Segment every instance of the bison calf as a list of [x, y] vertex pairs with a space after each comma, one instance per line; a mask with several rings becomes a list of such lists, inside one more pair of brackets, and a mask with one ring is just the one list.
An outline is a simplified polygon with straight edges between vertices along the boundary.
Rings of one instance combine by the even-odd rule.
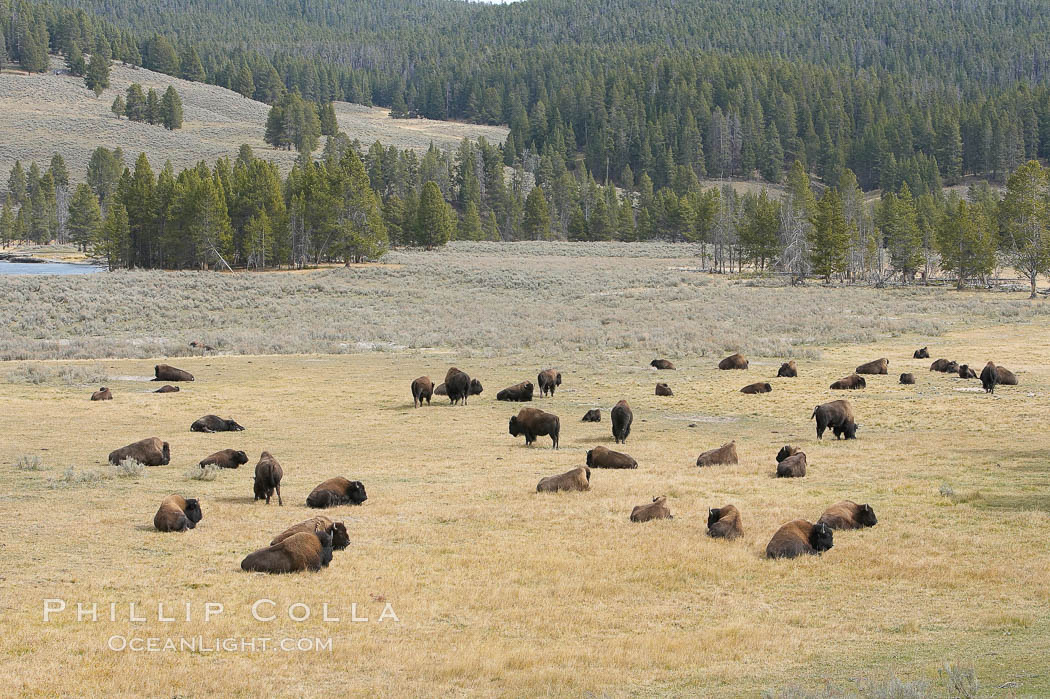
[[899, 384], [912, 385], [916, 383], [915, 376], [911, 373], [902, 373], [899, 378]]
[[351, 481], [342, 477], [336, 477], [327, 480], [315, 487], [307, 497], [307, 506], [314, 508], [326, 508], [344, 505], [360, 505], [367, 500], [367, 495], [362, 482], [358, 481]]
[[958, 373], [959, 377], [965, 379], [974, 379], [978, 378], [976, 372], [966, 364], [959, 365]]
[[819, 555], [833, 547], [833, 534], [831, 528], [821, 523], [815, 524], [803, 519], [798, 519], [785, 524], [775, 533], [766, 548], [766, 556], [771, 559], [782, 558], [794, 558], [804, 554]]
[[434, 385], [430, 378], [426, 376], [421, 376], [411, 382], [411, 391], [414, 403], [414, 407], [421, 407], [425, 399], [428, 406], [434, 393]]
[[657, 383], [655, 389], [655, 395], [665, 397], [673, 396], [673, 392], [666, 383]]
[[225, 449], [214, 453], [203, 459], [198, 464], [202, 468], [209, 465], [213, 465], [220, 468], [231, 469], [237, 469], [241, 465], [246, 464], [249, 460], [245, 452], [232, 449]]
[[166, 465], [170, 463], [170, 450], [168, 442], [162, 442], [159, 438], [151, 437], [125, 446], [110, 453], [107, 460], [112, 464], [117, 466], [121, 461], [130, 458], [147, 466], [155, 466]]
[[864, 388], [866, 387], [866, 380], [861, 376], [855, 373], [842, 379], [835, 381], [829, 387], [834, 390], [852, 390]]
[[202, 513], [198, 499], [186, 499], [177, 495], [170, 495], [163, 500], [154, 518], [154, 525], [157, 530], [163, 532], [179, 532], [195, 528], [196, 524], [202, 520]]
[[816, 427], [818, 439], [822, 439], [822, 435], [830, 426], [837, 440], [844, 435], [846, 439], [855, 439], [857, 427], [850, 403], [844, 400], [837, 400], [817, 406], [811, 415], [811, 419], [816, 419]]
[[154, 393], [169, 393], [178, 392], [182, 389], [176, 386], [166, 385], [154, 391]]
[[616, 443], [625, 443], [630, 433], [633, 420], [633, 413], [629, 405], [626, 400], [620, 400], [613, 408], [611, 412], [612, 432]]
[[91, 401], [97, 401], [112, 400], [113, 396], [109, 388], [105, 387], [101, 387], [98, 391], [93, 392], [90, 398]]
[[241, 561], [241, 567], [244, 571], [276, 574], [298, 572], [306, 570], [317, 571], [322, 567], [328, 566], [332, 559], [333, 545], [333, 535], [322, 529], [316, 529], [312, 532], [302, 532], [296, 533], [274, 545], [251, 553]]
[[872, 508], [867, 504], [859, 505], [851, 500], [844, 500], [830, 506], [821, 516], [818, 520], [818, 524], [824, 524], [834, 530], [849, 530], [875, 526], [878, 521]]
[[164, 364], [159, 364], [155, 366], [155, 376], [154, 381], [194, 381], [193, 375], [186, 371]]
[[344, 522], [334, 522], [326, 516], [318, 515], [290, 527], [272, 539], [270, 545], [275, 545], [297, 533], [311, 533], [317, 530], [324, 530], [332, 536], [332, 544], [333, 550], [343, 550], [349, 546], [349, 538]]
[[610, 450], [602, 446], [597, 446], [587, 452], [586, 461], [587, 466], [593, 468], [626, 469], [635, 469], [638, 465], [636, 460], [632, 457], [626, 454]]
[[720, 361], [718, 365], [718, 369], [722, 370], [739, 369], [743, 370], [748, 368], [748, 361], [741, 353], [736, 353]]
[[558, 450], [560, 430], [560, 421], [557, 416], [534, 408], [522, 408], [516, 416], [511, 416], [509, 423], [509, 433], [515, 437], [524, 434], [527, 446], [532, 445], [538, 436], [551, 436], [553, 448]]
[[267, 450], [261, 453], [260, 459], [255, 468], [254, 485], [254, 500], [265, 499], [267, 506], [275, 491], [278, 498], [279, 506], [283, 506], [280, 490], [280, 483], [283, 477], [283, 470], [279, 463]]
[[673, 516], [666, 504], [666, 496], [653, 497], [653, 502], [643, 505], [635, 506], [632, 511], [630, 517], [630, 521], [635, 522], [646, 522], [661, 519], [673, 519]]
[[702, 453], [697, 457], [696, 464], [698, 467], [702, 467], [720, 464], [738, 464], [738, 456], [734, 440], [716, 449], [709, 450]]
[[787, 377], [792, 378], [798, 376], [797, 371], [796, 362], [792, 360], [783, 364], [782, 364], [778, 371], [777, 377]]
[[558, 475], [545, 477], [540, 480], [536, 488], [537, 492], [578, 491], [587, 491], [590, 487], [589, 483], [591, 472], [588, 467], [582, 466]]
[[730, 540], [737, 538], [743, 534], [741, 519], [738, 509], [733, 505], [727, 505], [720, 508], [713, 508], [709, 510], [707, 533], [711, 538], [722, 538]]
[[922, 348], [918, 349], [913, 353], [913, 358], [918, 359], [924, 359], [930, 357], [927, 346]]
[[592, 409], [587, 411], [581, 420], [583, 422], [601, 422], [601, 414], [599, 409]]
[[499, 401], [522, 402], [529, 402], [533, 400], [534, 385], [530, 382], [526, 381], [504, 389], [498, 392], [496, 398]]
[[554, 396], [556, 387], [560, 386], [562, 382], [561, 374], [552, 369], [547, 369], [540, 372], [537, 377], [537, 384], [541, 392], [541, 396]]

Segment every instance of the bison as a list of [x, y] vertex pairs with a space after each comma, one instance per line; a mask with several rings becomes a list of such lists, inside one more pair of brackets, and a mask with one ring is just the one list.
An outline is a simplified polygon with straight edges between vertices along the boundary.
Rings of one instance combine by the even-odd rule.
[[532, 401], [533, 396], [534, 386], [531, 382], [526, 381], [504, 389], [498, 392], [496, 398], [499, 401], [522, 402], [527, 402]]
[[719, 362], [718, 369], [722, 370], [739, 369], [743, 370], [748, 368], [748, 361], [741, 353], [736, 353], [725, 358]]
[[90, 398], [90, 401], [99, 401], [112, 400], [113, 396], [109, 388], [105, 387], [101, 387], [98, 391], [93, 392]]
[[424, 399], [429, 406], [434, 392], [434, 384], [428, 376], [422, 376], [411, 381], [411, 392], [413, 399], [414, 407], [421, 407]]
[[817, 438], [821, 439], [825, 430], [830, 427], [837, 440], [844, 435], [846, 439], [855, 439], [857, 426], [850, 404], [844, 400], [836, 400], [817, 406], [811, 415], [811, 419], [816, 419]]
[[786, 445], [780, 449], [776, 457], [777, 464], [779, 463], [787, 458], [796, 454], [801, 453], [801, 449], [797, 446]]
[[590, 480], [591, 470], [585, 466], [581, 466], [561, 474], [545, 477], [540, 480], [536, 488], [537, 492], [582, 491], [587, 491], [590, 487]]
[[666, 504], [666, 496], [653, 497], [653, 502], [643, 505], [635, 506], [632, 511], [630, 517], [630, 521], [635, 522], [646, 522], [661, 519], [673, 519], [673, 516]]
[[864, 388], [866, 387], [866, 380], [861, 376], [855, 373], [842, 379], [835, 381], [829, 387], [834, 390], [852, 390]]
[[696, 464], [698, 467], [702, 467], [720, 464], [738, 464], [738, 456], [734, 440], [716, 449], [709, 450], [702, 453], [697, 457]]
[[772, 559], [781, 558], [794, 558], [804, 554], [819, 555], [833, 547], [833, 533], [830, 527], [821, 523], [815, 524], [803, 519], [798, 519], [784, 524], [774, 535], [767, 546], [766, 551], [767, 557]]
[[759, 394], [771, 392], [772, 388], [771, 384], [767, 382], [759, 382], [750, 384], [740, 389], [740, 392], [746, 394]]
[[589, 409], [585, 414], [581, 420], [583, 422], [601, 422], [601, 414], [600, 409]]
[[798, 376], [797, 371], [796, 362], [793, 360], [782, 364], [778, 371], [777, 378], [784, 377], [793, 378]]
[[714, 538], [735, 539], [743, 534], [741, 519], [738, 509], [733, 505], [727, 505], [720, 508], [710, 508], [709, 513], [707, 531], [708, 536]]
[[936, 371], [944, 373], [957, 373], [959, 366], [955, 361], [942, 358], [934, 361], [930, 367], [930, 371]]
[[612, 432], [616, 443], [625, 443], [630, 433], [633, 420], [633, 413], [629, 405], [626, 400], [621, 400], [611, 409]]
[[912, 385], [916, 383], [915, 376], [911, 373], [902, 373], [899, 378], [899, 384]]
[[913, 358], [918, 359], [923, 359], [930, 357], [927, 346], [914, 351]]
[[802, 477], [806, 476], [807, 458], [804, 452], [800, 451], [796, 453], [778, 461], [776, 472], [777, 478], [794, 478]]
[[586, 461], [587, 466], [593, 468], [626, 469], [636, 469], [638, 465], [636, 460], [632, 457], [626, 454], [610, 450], [602, 446], [597, 446], [587, 452]]
[[655, 359], [651, 361], [650, 366], [658, 370], [675, 370], [676, 368], [674, 364], [668, 360], [664, 359]]
[[444, 384], [446, 387], [448, 397], [453, 405], [461, 401], [464, 406], [467, 402], [467, 398], [471, 395], [472, 381], [470, 377], [464, 372], [455, 367], [451, 367], [448, 371], [446, 375]]
[[154, 391], [154, 393], [169, 393], [178, 392], [182, 389], [176, 386], [166, 385]]
[[533, 444], [538, 436], [551, 436], [553, 448], [558, 450], [560, 430], [560, 421], [557, 416], [535, 408], [522, 408], [517, 415], [510, 418], [509, 425], [509, 433], [515, 437], [524, 434], [527, 446]]
[[834, 530], [849, 530], [875, 526], [878, 520], [871, 506], [867, 504], [859, 505], [851, 500], [844, 500], [830, 506], [821, 516], [818, 520], [818, 524], [824, 524]]
[[655, 395], [657, 396], [666, 397], [673, 396], [673, 392], [666, 383], [657, 383], [655, 389]]
[[448, 395], [446, 383], [441, 383], [435, 387], [433, 394], [435, 395], [447, 396]]
[[241, 563], [241, 567], [244, 571], [276, 574], [298, 572], [306, 570], [317, 571], [331, 563], [333, 552], [333, 535], [320, 527], [311, 532], [298, 532], [274, 545], [255, 551], [244, 558]]
[[164, 364], [159, 364], [155, 366], [155, 376], [154, 381], [195, 381], [193, 375], [186, 371]]
[[272, 496], [276, 492], [279, 506], [283, 506], [280, 490], [280, 483], [283, 477], [283, 470], [278, 461], [267, 451], [263, 451], [255, 468], [254, 485], [254, 500], [265, 499], [267, 506]]
[[966, 364], [959, 365], [958, 373], [959, 377], [965, 379], [974, 379], [978, 378], [976, 372]]
[[888, 374], [888, 368], [889, 360], [885, 358], [871, 361], [856, 367], [855, 373], [860, 374], [870, 374], [884, 375]]
[[318, 515], [290, 527], [272, 539], [270, 545], [275, 545], [295, 534], [302, 532], [311, 533], [319, 529], [328, 532], [332, 537], [332, 544], [333, 550], [345, 550], [349, 544], [349, 538], [344, 522], [334, 522], [326, 516]]
[[249, 460], [245, 452], [232, 449], [225, 449], [214, 453], [199, 462], [199, 466], [202, 468], [209, 465], [213, 465], [220, 468], [231, 469], [237, 469], [241, 465], [246, 464]]
[[202, 520], [202, 513], [198, 499], [186, 499], [177, 495], [171, 495], [164, 498], [154, 518], [154, 525], [157, 530], [163, 532], [180, 532], [195, 528], [196, 524]]
[[367, 500], [367, 495], [362, 482], [358, 481], [351, 481], [342, 477], [336, 477], [327, 480], [315, 487], [308, 496], [306, 502], [308, 507], [320, 509], [344, 505], [360, 505]]
[[214, 415], [206, 415], [194, 421], [191, 425], [190, 430], [194, 432], [210, 433], [232, 431], [242, 431], [245, 429], [235, 421], [231, 419], [224, 419]]
[[148, 466], [155, 466], [166, 465], [170, 463], [170, 451], [169, 444], [155, 437], [151, 437], [125, 446], [110, 453], [108, 457], [109, 464], [118, 465], [122, 461], [129, 458]]
[[537, 377], [537, 383], [541, 392], [541, 396], [554, 396], [556, 387], [560, 386], [562, 382], [561, 374], [552, 369], [547, 369], [540, 372]]
[[997, 367], [993, 362], [989, 361], [981, 372], [980, 379], [985, 392], [990, 393], [994, 393], [995, 386], [998, 381]]
[[1002, 366], [996, 366], [996, 383], [999, 385], [1018, 385], [1018, 381], [1014, 373]]

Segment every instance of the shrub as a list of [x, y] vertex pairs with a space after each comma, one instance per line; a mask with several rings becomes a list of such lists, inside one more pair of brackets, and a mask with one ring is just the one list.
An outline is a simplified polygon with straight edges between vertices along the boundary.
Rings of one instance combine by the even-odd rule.
[[22, 455], [16, 463], [16, 469], [22, 471], [41, 471], [46, 470], [46, 468], [39, 457], [34, 455]]
[[203, 467], [195, 466], [187, 470], [184, 474], [185, 478], [200, 481], [212, 481], [216, 479], [221, 469], [212, 463]]

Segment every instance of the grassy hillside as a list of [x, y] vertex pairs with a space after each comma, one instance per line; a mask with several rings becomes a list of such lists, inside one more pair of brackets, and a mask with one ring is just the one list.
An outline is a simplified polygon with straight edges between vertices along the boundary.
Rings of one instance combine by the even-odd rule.
[[[98, 98], [85, 87], [82, 79], [52, 73], [27, 75], [13, 70], [0, 73], [0, 138], [0, 187], [6, 187], [7, 174], [17, 158], [25, 165], [35, 160], [44, 168], [54, 152], [62, 153], [73, 178], [81, 181], [91, 152], [99, 146], [123, 148], [129, 165], [139, 152], [145, 152], [156, 170], [169, 158], [177, 171], [204, 160], [210, 163], [223, 156], [235, 157], [241, 143], [252, 146], [258, 156], [275, 161], [285, 173], [294, 163], [296, 152], [274, 150], [262, 141], [269, 106], [216, 86], [181, 80], [164, 74], [114, 63], [111, 72], [111, 87]], [[378, 139], [385, 145], [424, 150], [433, 142], [440, 147], [454, 147], [463, 137], [476, 138], [482, 135], [495, 144], [505, 139], [507, 128], [418, 119], [391, 120], [386, 109], [339, 103], [335, 105], [341, 131], [367, 145]], [[109, 111], [114, 98], [134, 82], [161, 92], [172, 84], [183, 99], [184, 115], [183, 129], [172, 132], [158, 126], [118, 119]], [[62, 68], [61, 61], [53, 59], [52, 68]]]

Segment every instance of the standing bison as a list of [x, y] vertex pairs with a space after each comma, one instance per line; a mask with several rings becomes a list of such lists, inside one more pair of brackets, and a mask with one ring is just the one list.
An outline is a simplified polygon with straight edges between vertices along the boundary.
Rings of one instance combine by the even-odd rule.
[[767, 557], [772, 559], [781, 558], [793, 558], [803, 555], [819, 555], [833, 547], [833, 533], [830, 527], [823, 523], [814, 524], [802, 519], [798, 519], [785, 524], [776, 532], [767, 546], [766, 551]]
[[194, 432], [212, 433], [230, 431], [242, 431], [245, 429], [235, 421], [231, 419], [224, 419], [214, 415], [206, 415], [192, 422], [190, 429]]
[[866, 380], [861, 376], [855, 373], [849, 376], [834, 382], [829, 386], [833, 390], [851, 390], [866, 388]]
[[630, 433], [633, 420], [633, 413], [629, 405], [626, 400], [620, 400], [613, 408], [611, 412], [612, 432], [616, 443], [625, 443]]
[[742, 370], [748, 368], [748, 361], [741, 353], [736, 353], [725, 358], [719, 362], [718, 369], [723, 370], [727, 370], [738, 369]]
[[255, 551], [242, 560], [241, 567], [244, 571], [277, 574], [297, 572], [308, 570], [317, 572], [331, 563], [333, 552], [333, 535], [324, 529], [318, 528], [311, 532], [298, 532], [270, 547]]
[[889, 360], [885, 358], [871, 361], [856, 367], [855, 374], [884, 375], [888, 374], [888, 370]]
[[170, 463], [170, 450], [168, 442], [162, 442], [159, 438], [151, 437], [125, 446], [110, 453], [108, 457], [109, 464], [119, 465], [121, 461], [129, 458], [148, 466], [155, 466], [166, 465]]
[[534, 387], [532, 383], [526, 381], [504, 389], [498, 392], [496, 398], [499, 401], [522, 402], [531, 402], [533, 397]]
[[913, 353], [913, 358], [918, 359], [925, 359], [930, 357], [927, 346], [922, 348], [918, 349]]
[[696, 466], [701, 467], [723, 464], [738, 464], [738, 458], [737, 451], [734, 440], [716, 449], [709, 450], [702, 453], [697, 457]]
[[283, 506], [280, 490], [280, 483], [283, 477], [283, 470], [278, 461], [267, 451], [263, 451], [255, 468], [254, 485], [254, 500], [264, 499], [268, 506], [273, 493], [277, 495], [279, 506]]
[[795, 360], [790, 361], [782, 364], [778, 371], [777, 378], [784, 377], [793, 378], [798, 376], [796, 364]]
[[509, 425], [509, 433], [515, 437], [524, 434], [527, 447], [531, 446], [535, 441], [537, 437], [546, 435], [551, 437], [553, 448], [558, 450], [560, 430], [560, 421], [557, 416], [535, 408], [522, 408], [517, 415], [510, 418]]
[[821, 516], [818, 520], [818, 524], [824, 524], [834, 530], [849, 530], [875, 526], [878, 520], [871, 506], [867, 504], [859, 505], [851, 500], [844, 500], [830, 506]]
[[540, 480], [536, 488], [537, 492], [582, 491], [587, 491], [591, 488], [589, 483], [591, 472], [588, 467], [582, 466], [561, 474], [545, 477]]
[[163, 500], [154, 518], [154, 527], [161, 532], [180, 532], [195, 528], [196, 524], [202, 520], [202, 513], [198, 499], [186, 499], [177, 495], [170, 495]]
[[997, 368], [993, 362], [989, 361], [984, 368], [980, 376], [982, 386], [987, 393], [994, 393], [995, 387], [998, 381]]
[[452, 404], [459, 402], [465, 405], [469, 396], [480, 394], [483, 390], [480, 382], [476, 379], [471, 379], [468, 375], [457, 368], [453, 367], [448, 370], [446, 375], [444, 385], [448, 396]]
[[360, 505], [367, 500], [367, 495], [362, 482], [358, 481], [351, 481], [342, 477], [336, 477], [327, 480], [315, 487], [307, 497], [307, 506], [313, 508], [326, 508], [344, 505]]
[[719, 508], [711, 508], [709, 512], [707, 534], [713, 538], [723, 538], [729, 540], [737, 538], [743, 534], [742, 524], [739, 512], [735, 506], [730, 504]]
[[668, 360], [664, 359], [655, 359], [651, 361], [650, 366], [658, 370], [675, 370], [676, 368], [674, 364]]
[[602, 446], [597, 446], [587, 452], [586, 461], [587, 466], [593, 468], [626, 469], [636, 469], [638, 465], [636, 460], [632, 457], [624, 453], [614, 451]]
[[554, 396], [556, 387], [560, 386], [562, 382], [561, 374], [552, 369], [547, 369], [540, 372], [537, 377], [537, 385], [539, 388], [542, 396]]
[[424, 399], [429, 406], [434, 392], [434, 384], [428, 376], [422, 376], [411, 381], [411, 392], [413, 399], [414, 407], [418, 408], [422, 406]]
[[816, 419], [816, 429], [818, 439], [822, 439], [823, 432], [830, 427], [837, 440], [844, 435], [846, 439], [855, 439], [857, 427], [850, 403], [844, 400], [837, 400], [817, 406], [811, 415], [811, 419]]
[[155, 376], [154, 381], [194, 381], [193, 375], [186, 371], [164, 364], [155, 365]]
[[673, 516], [666, 504], [666, 496], [653, 497], [653, 502], [647, 504], [634, 507], [630, 516], [630, 521], [635, 522], [646, 522], [661, 519], [673, 519]]

